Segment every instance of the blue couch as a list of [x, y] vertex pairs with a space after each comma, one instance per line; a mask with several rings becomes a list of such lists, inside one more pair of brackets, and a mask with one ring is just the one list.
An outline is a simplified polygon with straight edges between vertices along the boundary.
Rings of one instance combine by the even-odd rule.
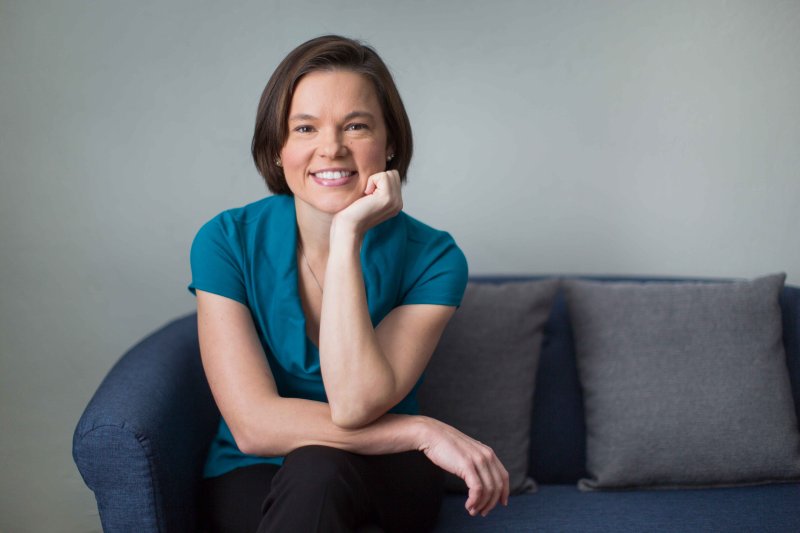
[[[105, 532], [197, 532], [198, 486], [207, 446], [216, 429], [218, 414], [200, 364], [195, 313], [167, 324], [128, 351], [110, 371], [85, 410], [74, 433], [73, 456], [85, 482], [94, 493]], [[731, 488], [680, 490], [581, 492], [575, 487], [578, 479], [585, 476], [585, 433], [582, 398], [577, 373], [570, 322], [563, 294], [558, 295], [546, 326], [534, 400], [529, 471], [539, 484], [539, 492], [511, 497], [508, 508], [498, 507], [487, 517], [470, 517], [464, 509], [465, 495], [448, 495], [443, 505], [437, 531], [458, 532], [481, 531], [637, 532], [648, 531], [800, 532], [800, 482]], [[781, 295], [785, 347], [796, 409], [800, 415], [800, 288], [786, 286]], [[475, 278], [479, 282], [516, 281], [535, 277]]]

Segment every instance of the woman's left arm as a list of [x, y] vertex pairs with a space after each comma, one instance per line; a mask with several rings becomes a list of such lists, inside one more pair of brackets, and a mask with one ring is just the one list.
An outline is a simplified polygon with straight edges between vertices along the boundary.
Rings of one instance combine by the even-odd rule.
[[395, 308], [373, 329], [369, 313], [360, 260], [360, 249], [366, 230], [397, 214], [402, 207], [399, 176], [395, 170], [371, 176], [365, 196], [337, 215], [332, 226], [320, 324], [320, 366], [333, 422], [340, 427], [351, 429], [361, 427], [377, 419], [402, 400], [410, 391], [426, 367], [447, 323], [455, 311], [455, 307], [438, 305], [406, 305]]

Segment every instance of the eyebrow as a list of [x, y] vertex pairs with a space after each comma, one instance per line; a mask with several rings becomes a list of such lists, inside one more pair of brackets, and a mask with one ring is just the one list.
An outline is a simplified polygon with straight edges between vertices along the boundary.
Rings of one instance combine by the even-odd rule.
[[[374, 116], [370, 113], [366, 111], [357, 110], [352, 112], [351, 112], [344, 117], [344, 121], [352, 120], [354, 118], [358, 118], [362, 117], [370, 119], [374, 119]], [[289, 117], [289, 121], [296, 121], [315, 120], [318, 118], [310, 114], [300, 113], [301, 114], [296, 114]]]

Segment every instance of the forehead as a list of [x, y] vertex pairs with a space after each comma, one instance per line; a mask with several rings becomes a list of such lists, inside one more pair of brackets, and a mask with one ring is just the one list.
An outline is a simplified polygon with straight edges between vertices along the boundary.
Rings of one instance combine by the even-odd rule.
[[295, 87], [290, 107], [290, 114], [303, 113], [319, 116], [326, 112], [341, 112], [348, 113], [356, 108], [380, 114], [380, 107], [375, 89], [371, 81], [362, 74], [347, 70], [335, 70], [333, 71], [314, 71], [302, 77]]

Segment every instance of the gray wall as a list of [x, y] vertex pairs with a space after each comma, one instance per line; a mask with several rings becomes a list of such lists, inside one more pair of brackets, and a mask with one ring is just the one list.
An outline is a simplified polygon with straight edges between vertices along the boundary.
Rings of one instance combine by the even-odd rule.
[[307, 38], [329, 31], [359, 37], [373, 44], [392, 67], [416, 129], [417, 153], [405, 191], [406, 211], [435, 226], [450, 230], [464, 249], [473, 273], [618, 273], [747, 277], [783, 269], [793, 284], [800, 284], [800, 250], [796, 217], [800, 203], [800, 3], [772, 1], [572, 2], [327, 2], [116, 2], [0, 1], [0, 470], [0, 532], [100, 530], [96, 507], [70, 459], [71, 431], [102, 376], [127, 347], [171, 318], [192, 311], [195, 302], [187, 291], [189, 243], [201, 224], [221, 210], [254, 201], [267, 193], [248, 156], [256, 101], [271, 70], [285, 53]]

